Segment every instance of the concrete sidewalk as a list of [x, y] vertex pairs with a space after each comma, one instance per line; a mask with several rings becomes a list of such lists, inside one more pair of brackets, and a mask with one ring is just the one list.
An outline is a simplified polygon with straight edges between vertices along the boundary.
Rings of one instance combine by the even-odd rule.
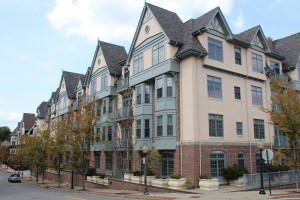
[[[220, 189], [216, 190], [204, 190], [200, 189], [182, 190], [177, 192], [167, 193], [150, 192], [150, 195], [143, 195], [142, 191], [115, 190], [109, 189], [87, 188], [83, 192], [82, 187], [75, 186], [74, 189], [70, 189], [70, 185], [68, 184], [62, 183], [58, 189], [58, 183], [52, 181], [44, 180], [43, 184], [41, 177], [37, 183], [35, 177], [30, 178], [27, 174], [22, 180], [38, 185], [42, 187], [60, 190], [72, 192], [82, 193], [86, 193], [99, 195], [128, 198], [135, 199], [163, 199], [167, 200], [180, 199], [197, 199], [214, 200], [218, 199], [227, 200], [259, 200], [270, 199], [289, 198], [300, 199], [300, 193], [294, 192], [294, 189], [276, 189], [272, 190], [272, 195], [269, 195], [269, 191], [266, 191], [267, 195], [260, 195], [258, 190], [256, 191], [244, 191], [242, 187], [224, 186], [220, 186]], [[15, 171], [11, 169], [7, 169], [1, 165], [0, 170], [10, 173], [15, 172]], [[183, 193], [188, 192], [190, 193]]]

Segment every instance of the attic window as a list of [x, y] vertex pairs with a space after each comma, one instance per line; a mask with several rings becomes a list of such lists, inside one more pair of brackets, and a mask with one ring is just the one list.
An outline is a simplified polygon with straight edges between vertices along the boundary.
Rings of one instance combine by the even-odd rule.
[[101, 61], [100, 57], [97, 61], [100, 66]]
[[145, 32], [146, 34], [149, 33], [150, 29], [150, 26], [147, 25], [145, 28]]
[[62, 88], [64, 88], [64, 83], [62, 83]]

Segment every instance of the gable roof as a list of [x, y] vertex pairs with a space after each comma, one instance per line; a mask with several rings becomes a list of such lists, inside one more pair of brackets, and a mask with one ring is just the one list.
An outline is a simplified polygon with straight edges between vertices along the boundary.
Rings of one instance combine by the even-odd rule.
[[63, 78], [64, 78], [65, 82], [66, 90], [68, 98], [73, 99], [76, 97], [76, 83], [79, 77], [83, 75], [82, 74], [76, 73], [65, 71], [63, 71], [60, 83], [60, 87], [61, 86]]
[[105, 59], [109, 72], [112, 75], [117, 76], [121, 75], [122, 71], [122, 67], [118, 64], [122, 61], [127, 59], [127, 54], [125, 48], [122, 46], [117, 45], [101, 41], [97, 41], [100, 46], [102, 50], [103, 55]]
[[196, 36], [194, 36], [191, 34], [194, 29], [195, 24], [195, 20], [194, 19], [190, 19], [190, 20], [184, 23], [183, 28], [183, 37], [184, 41], [183, 44], [176, 53], [176, 57], [180, 58], [181, 59], [185, 57], [190, 55], [201, 56], [207, 55], [207, 51], [206, 50], [199, 41]]
[[278, 54], [282, 55], [286, 58], [283, 62], [283, 70], [292, 70], [296, 68], [297, 63], [300, 56], [300, 32], [297, 33], [284, 38], [273, 41], [274, 52], [278, 53]]
[[[37, 107], [37, 111], [38, 115], [35, 117], [38, 119], [45, 119], [46, 116], [48, 111], [47, 104], [47, 102], [43, 101], [45, 102], [43, 102]], [[39, 110], [39, 114], [38, 112]]]
[[145, 6], [149, 8], [152, 13], [155, 17], [158, 22], [165, 33], [170, 40], [171, 41], [179, 42], [181, 43], [183, 42], [182, 31], [183, 22], [182, 21], [178, 16], [177, 14], [173, 12], [156, 6], [148, 3], [146, 3]]
[[26, 131], [30, 130], [33, 125], [34, 125], [35, 121], [35, 114], [29, 113], [23, 113], [23, 116], [22, 121], [24, 124], [25, 131]]

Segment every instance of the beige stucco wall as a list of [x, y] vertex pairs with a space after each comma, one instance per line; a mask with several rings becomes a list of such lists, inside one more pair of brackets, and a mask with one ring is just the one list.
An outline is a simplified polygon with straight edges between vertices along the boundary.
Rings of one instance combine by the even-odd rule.
[[[263, 63], [269, 62], [270, 58], [259, 52], [250, 48], [246, 49], [242, 48], [242, 65], [236, 65], [234, 58], [234, 45], [228, 43], [223, 39], [213, 36], [209, 36], [223, 41], [224, 58], [224, 62], [220, 62], [209, 59], [207, 55], [204, 59], [192, 57], [184, 59], [181, 63], [180, 69], [181, 97], [181, 132], [183, 141], [197, 141], [240, 142], [253, 142], [258, 141], [254, 137], [253, 119], [263, 119], [265, 123], [265, 142], [273, 142], [273, 126], [270, 122], [270, 118], [266, 113], [262, 112], [259, 106], [252, 105], [252, 99], [251, 86], [257, 86], [262, 88], [263, 102], [263, 107], [271, 108], [270, 103], [271, 88], [267, 76], [263, 74], [252, 72], [251, 52], [261, 54], [263, 58]], [[209, 137], [209, 126], [208, 113], [223, 115], [224, 137]], [[222, 99], [214, 99], [208, 97], [207, 86], [207, 75], [221, 78], [222, 82]], [[243, 135], [239, 137], [236, 133], [236, 122], [243, 122]], [[236, 100], [234, 94], [234, 86], [240, 87], [241, 93], [241, 100]], [[199, 39], [206, 49], [208, 45], [207, 38], [208, 34], [204, 33]], [[225, 69], [233, 73], [226, 73], [220, 70], [215, 70], [203, 67], [203, 63], [221, 69]], [[250, 76], [260, 79], [260, 81], [245, 77]], [[233, 75], [235, 71], [245, 76]]]
[[[106, 66], [106, 62], [104, 57], [102, 52], [99, 56], [98, 53], [94, 64], [92, 73], [96, 72], [96, 71], [102, 67]], [[100, 64], [98, 63], [98, 59], [102, 60], [101, 61]]]

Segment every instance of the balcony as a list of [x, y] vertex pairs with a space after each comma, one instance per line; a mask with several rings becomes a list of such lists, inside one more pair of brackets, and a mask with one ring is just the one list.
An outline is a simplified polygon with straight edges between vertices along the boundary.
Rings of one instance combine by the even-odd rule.
[[133, 86], [146, 81], [153, 78], [165, 73], [170, 72], [179, 72], [180, 68], [179, 62], [176, 60], [172, 59], [168, 59], [163, 62], [149, 68], [137, 74], [133, 75], [130, 77], [129, 86]]
[[117, 81], [117, 92], [120, 92], [128, 88], [129, 84], [129, 79], [127, 78], [123, 79], [121, 79]]
[[120, 121], [124, 120], [133, 119], [133, 111], [132, 107], [127, 107], [129, 108], [125, 108], [117, 109], [115, 112], [115, 117], [116, 121]]
[[289, 148], [288, 137], [282, 134], [275, 134], [274, 139], [274, 148], [277, 149], [285, 149]]
[[69, 106], [65, 106], [67, 107], [62, 108], [57, 111], [57, 116], [59, 116], [71, 111], [71, 107]]

